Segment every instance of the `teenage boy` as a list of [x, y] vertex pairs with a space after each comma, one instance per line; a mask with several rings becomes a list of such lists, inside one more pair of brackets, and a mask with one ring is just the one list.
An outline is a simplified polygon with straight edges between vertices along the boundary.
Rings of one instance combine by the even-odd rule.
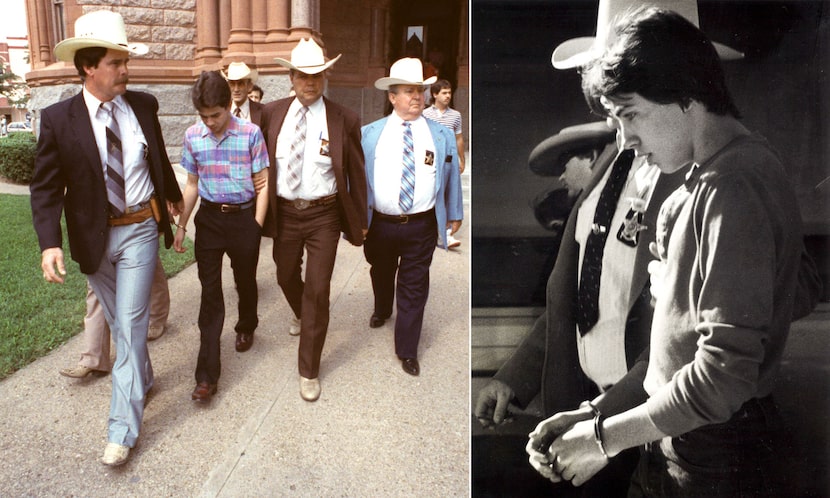
[[195, 375], [197, 384], [192, 394], [192, 400], [207, 403], [216, 392], [220, 371], [220, 340], [225, 314], [221, 277], [223, 255], [229, 256], [239, 297], [236, 348], [238, 352], [247, 351], [252, 345], [254, 331], [258, 324], [256, 270], [258, 260], [261, 229], [267, 209], [267, 169], [269, 165], [264, 139], [259, 127], [231, 114], [231, 93], [225, 78], [218, 72], [202, 72], [192, 91], [192, 101], [202, 120], [186, 131], [181, 164], [188, 174], [184, 194], [184, 208], [178, 220], [174, 246], [177, 252], [185, 252], [183, 244], [187, 222], [195, 206], [197, 197], [201, 198], [201, 206], [194, 219], [196, 231], [194, 249], [202, 290], [198, 325], [202, 336]]
[[[801, 221], [796, 198], [779, 157], [762, 137], [746, 128], [727, 88], [716, 48], [696, 26], [676, 12], [651, 7], [635, 11], [619, 22], [614, 45], [582, 71], [584, 93], [593, 108], [610, 116], [618, 127], [623, 146], [668, 174], [692, 165], [684, 184], [664, 201], [655, 229], [658, 271], [652, 273], [652, 290], [656, 298], [647, 366], [639, 377], [648, 400], [605, 418], [599, 398], [578, 410], [558, 414], [538, 425], [527, 446], [534, 468], [547, 478], [581, 485], [624, 449], [640, 446], [641, 460], [632, 480], [629, 496], [782, 496], [780, 420], [771, 394], [793, 316], [801, 253]], [[603, 397], [616, 397], [616, 384]]]

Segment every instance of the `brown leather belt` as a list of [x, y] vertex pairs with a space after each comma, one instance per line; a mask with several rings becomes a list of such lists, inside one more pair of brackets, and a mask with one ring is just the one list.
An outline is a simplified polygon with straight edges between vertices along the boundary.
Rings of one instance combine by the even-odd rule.
[[132, 206], [127, 207], [124, 214], [118, 217], [110, 217], [107, 221], [108, 226], [123, 226], [142, 222], [153, 216], [151, 201], [148, 201]]
[[375, 210], [373, 216], [379, 219], [399, 224], [404, 224], [421, 219], [435, 216], [434, 209], [430, 209], [430, 210], [418, 213], [406, 215], [390, 215], [379, 212]]
[[328, 205], [335, 202], [337, 194], [331, 194], [331, 195], [312, 200], [298, 199], [291, 200], [280, 197], [279, 199], [282, 204], [292, 206], [298, 210], [303, 210], [311, 207]]
[[212, 209], [219, 211], [223, 213], [231, 213], [241, 211], [253, 207], [255, 202], [253, 199], [244, 203], [238, 204], [226, 204], [216, 203], [202, 199], [201, 202], [201, 206], [205, 206]]
[[113, 218], [108, 218], [107, 223], [110, 226], [120, 226], [143, 222], [153, 216], [152, 210], [149, 206], [141, 210], [129, 214], [125, 214], [119, 217]]

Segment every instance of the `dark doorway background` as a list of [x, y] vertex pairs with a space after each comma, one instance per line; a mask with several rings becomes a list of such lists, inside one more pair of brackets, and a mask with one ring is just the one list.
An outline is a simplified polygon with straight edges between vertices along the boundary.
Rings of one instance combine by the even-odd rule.
[[[404, 0], [394, 0], [391, 7], [391, 35], [390, 46], [392, 50], [389, 63], [406, 56], [421, 58], [425, 65], [430, 62], [439, 70], [439, 77], [448, 80], [452, 85], [453, 89], [457, 89], [459, 16], [462, 1], [430, 0], [415, 2]], [[424, 45], [416, 49], [411, 43], [407, 46], [406, 32], [408, 26], [424, 26]]]

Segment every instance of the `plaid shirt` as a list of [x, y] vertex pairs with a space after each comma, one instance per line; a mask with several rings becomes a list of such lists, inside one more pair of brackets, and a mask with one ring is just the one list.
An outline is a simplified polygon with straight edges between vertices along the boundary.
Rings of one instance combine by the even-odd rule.
[[188, 128], [185, 134], [181, 164], [188, 173], [198, 176], [198, 193], [201, 198], [215, 203], [240, 204], [249, 201], [255, 197], [252, 175], [268, 167], [269, 161], [265, 142], [259, 127], [240, 119], [230, 116], [228, 127], [221, 139], [217, 139], [204, 123], [200, 122]]

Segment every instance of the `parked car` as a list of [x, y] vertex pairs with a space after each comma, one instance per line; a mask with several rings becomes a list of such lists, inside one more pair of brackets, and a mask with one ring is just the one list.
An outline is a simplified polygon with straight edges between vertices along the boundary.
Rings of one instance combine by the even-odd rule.
[[23, 122], [12, 122], [7, 125], [7, 130], [9, 133], [16, 132], [27, 132], [31, 133], [33, 131], [31, 126], [27, 123]]

